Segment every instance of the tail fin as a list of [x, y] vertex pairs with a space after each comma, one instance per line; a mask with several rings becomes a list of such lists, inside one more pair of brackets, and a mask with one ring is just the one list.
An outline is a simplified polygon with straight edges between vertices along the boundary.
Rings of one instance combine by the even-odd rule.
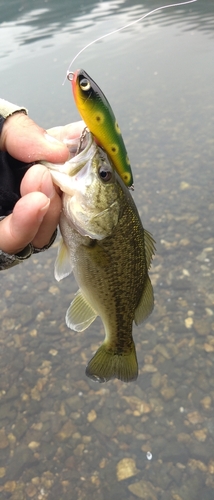
[[93, 380], [100, 382], [100, 383], [109, 381], [110, 379], [117, 378], [125, 382], [136, 380], [138, 375], [138, 367], [135, 348], [134, 341], [128, 353], [116, 353], [108, 349], [106, 344], [102, 344], [93, 357], [90, 361], [86, 368], [86, 375]]

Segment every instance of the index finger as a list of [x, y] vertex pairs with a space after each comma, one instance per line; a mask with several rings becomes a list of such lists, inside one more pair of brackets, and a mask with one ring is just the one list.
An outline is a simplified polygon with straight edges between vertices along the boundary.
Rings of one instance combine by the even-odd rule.
[[51, 128], [47, 130], [48, 134], [60, 141], [63, 142], [69, 139], [74, 139], [81, 136], [81, 134], [83, 130], [86, 126], [84, 122], [85, 121], [79, 121], [77, 122], [71, 123], [64, 126], [59, 126]]

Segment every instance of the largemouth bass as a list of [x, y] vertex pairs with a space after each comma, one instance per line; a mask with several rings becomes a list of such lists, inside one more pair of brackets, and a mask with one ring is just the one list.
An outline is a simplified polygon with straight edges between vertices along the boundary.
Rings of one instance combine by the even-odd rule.
[[101, 317], [105, 330], [105, 339], [87, 366], [86, 373], [91, 379], [104, 382], [116, 377], [126, 382], [134, 380], [138, 377], [138, 366], [132, 332], [133, 320], [138, 326], [153, 310], [153, 291], [148, 272], [154, 251], [154, 239], [143, 227], [136, 206], [128, 189], [115, 171], [104, 151], [97, 145], [89, 131], [79, 141], [73, 142], [73, 150], [78, 153], [63, 165], [45, 164], [50, 170], [54, 181], [63, 191], [63, 208], [60, 220], [60, 229], [62, 237], [55, 265], [55, 277], [59, 281], [73, 272], [79, 289], [66, 313], [66, 322], [68, 327], [77, 331], [83, 331], [94, 321], [97, 316]]

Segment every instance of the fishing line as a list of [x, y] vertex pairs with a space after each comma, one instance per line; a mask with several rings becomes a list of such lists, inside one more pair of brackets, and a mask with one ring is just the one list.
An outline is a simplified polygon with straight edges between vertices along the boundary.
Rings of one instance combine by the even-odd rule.
[[169, 5], [163, 6], [156, 8], [137, 19], [125, 25], [106, 34], [101, 36], [90, 42], [81, 49], [76, 55], [71, 62], [67, 70], [67, 74], [63, 82], [63, 86], [64, 84], [70, 71], [70, 69], [74, 62], [79, 56], [81, 53], [94, 44], [99, 41], [104, 39], [105, 38], [123, 30], [138, 23], [150, 15], [154, 13], [163, 9], [180, 6], [185, 5], [196, 2], [198, 0], [189, 0], [184, 2], [171, 4]]

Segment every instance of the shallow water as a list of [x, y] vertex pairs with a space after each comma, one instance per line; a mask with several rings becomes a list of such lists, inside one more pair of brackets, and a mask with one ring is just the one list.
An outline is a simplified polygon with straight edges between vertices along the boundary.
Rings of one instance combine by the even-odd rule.
[[[155, 308], [147, 322], [134, 331], [140, 371], [138, 381], [129, 385], [116, 380], [100, 386], [85, 377], [85, 367], [93, 352], [101, 343], [104, 333], [99, 319], [83, 334], [68, 331], [63, 317], [77, 287], [72, 277], [59, 284], [52, 278], [57, 245], [17, 267], [1, 273], [0, 332], [0, 490], [2, 499], [25, 500], [29, 498], [55, 500], [117, 500], [141, 498], [148, 500], [212, 500], [214, 493], [214, 288], [213, 176], [214, 76], [213, 56], [214, 44], [214, 2], [200, 0], [192, 5], [161, 11], [134, 26], [92, 46], [77, 59], [73, 69], [83, 67], [101, 87], [109, 99], [120, 124], [130, 157], [135, 179], [134, 197], [144, 225], [156, 239], [157, 252], [150, 272], [155, 294]], [[69, 83], [62, 84], [68, 65], [78, 50], [98, 36], [123, 25], [163, 3], [159, 0], [143, 2], [122, 1], [79, 2], [61, 1], [0, 1], [1, 23], [0, 68], [1, 96], [28, 108], [30, 116], [45, 128], [78, 119]]]

